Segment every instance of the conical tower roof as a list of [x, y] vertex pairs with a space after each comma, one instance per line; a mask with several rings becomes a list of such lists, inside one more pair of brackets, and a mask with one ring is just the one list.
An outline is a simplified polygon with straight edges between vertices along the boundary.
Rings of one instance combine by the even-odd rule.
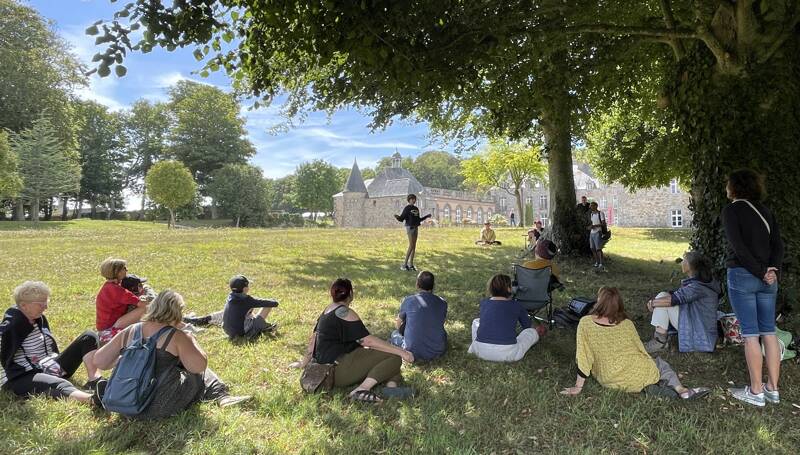
[[365, 184], [361, 173], [356, 161], [354, 159], [354, 163], [344, 187], [343, 192], [367, 193], [367, 189]]

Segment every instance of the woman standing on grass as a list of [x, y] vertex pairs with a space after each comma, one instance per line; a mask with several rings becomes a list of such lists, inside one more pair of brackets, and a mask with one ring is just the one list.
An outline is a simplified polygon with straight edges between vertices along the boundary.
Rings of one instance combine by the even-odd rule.
[[37, 281], [26, 281], [15, 288], [13, 295], [16, 305], [6, 310], [0, 328], [0, 358], [2, 365], [0, 380], [3, 390], [9, 390], [18, 396], [41, 394], [56, 398], [67, 398], [100, 406], [96, 395], [79, 390], [68, 380], [83, 362], [85, 366], [90, 383], [100, 377], [92, 360], [98, 346], [98, 336], [90, 331], [85, 332], [68, 346], [65, 350], [60, 352], [50, 329], [48, 321], [44, 314], [49, 305], [50, 289], [45, 283]]
[[386, 382], [382, 395], [403, 397], [411, 394], [411, 389], [397, 387], [401, 377], [402, 360], [410, 363], [414, 362], [414, 354], [370, 334], [356, 312], [350, 308], [354, 295], [351, 281], [340, 277], [330, 287], [331, 302], [319, 317], [310, 340], [305, 357], [292, 367], [304, 368], [312, 359], [321, 364], [336, 364], [334, 384], [337, 388], [358, 384], [349, 394], [352, 400], [374, 403], [382, 401], [381, 397], [371, 390], [378, 384]]
[[[761, 202], [764, 196], [763, 178], [752, 170], [744, 169], [733, 172], [729, 177], [726, 189], [728, 197], [732, 202], [723, 209], [722, 218], [728, 244], [727, 259], [727, 278], [729, 299], [741, 326], [741, 332], [745, 342], [745, 356], [751, 384], [742, 388], [732, 388], [728, 391], [737, 399], [762, 408], [766, 402], [779, 403], [778, 383], [780, 368], [780, 355], [775, 323], [775, 305], [778, 287], [778, 272], [783, 260], [784, 247], [775, 217]], [[768, 383], [764, 386], [762, 376], [763, 361], [759, 338], [763, 341], [768, 373]]]
[[415, 252], [419, 228], [421, 222], [431, 217], [431, 213], [421, 218], [419, 210], [416, 206], [417, 198], [415, 194], [409, 194], [407, 197], [408, 204], [400, 215], [394, 215], [399, 222], [405, 222], [405, 227], [409, 242], [404, 263], [401, 267], [402, 271], [417, 270], [414, 265]]
[[[569, 395], [577, 395], [581, 392], [587, 377], [592, 374], [602, 386], [629, 392], [639, 392], [649, 386], [661, 385], [673, 390], [683, 399], [694, 399], [709, 394], [708, 388], [687, 388], [682, 385], [676, 373], [669, 364], [660, 358], [653, 359], [646, 351], [631, 320], [627, 318], [620, 293], [616, 288], [603, 288], [599, 290], [597, 303], [589, 316], [582, 317], [577, 328], [576, 343], [576, 355], [578, 374], [574, 387], [564, 389], [560, 394]], [[658, 387], [656, 391], [664, 391], [664, 387]]]

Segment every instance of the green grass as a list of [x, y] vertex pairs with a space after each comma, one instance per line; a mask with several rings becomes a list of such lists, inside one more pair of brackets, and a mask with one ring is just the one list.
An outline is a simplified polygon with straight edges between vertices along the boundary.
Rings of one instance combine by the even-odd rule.
[[[103, 282], [97, 271], [100, 261], [111, 254], [128, 259], [130, 271], [148, 277], [155, 289], [172, 288], [184, 294], [189, 310], [202, 313], [223, 307], [228, 277], [241, 272], [253, 279], [253, 294], [282, 301], [273, 318], [281, 324], [279, 337], [234, 347], [219, 328], [208, 329], [197, 337], [210, 356], [210, 364], [237, 394], [255, 394], [255, 399], [240, 408], [223, 410], [205, 403], [168, 420], [145, 423], [94, 412], [84, 405], [39, 398], [21, 401], [0, 393], [1, 453], [408, 453], [525, 453], [548, 452], [591, 453], [795, 453], [800, 444], [800, 420], [792, 403], [800, 403], [800, 366], [784, 362], [781, 387], [784, 403], [758, 410], [733, 403], [723, 390], [730, 382], [742, 383], [746, 378], [742, 349], [732, 346], [714, 354], [666, 354], [687, 385], [713, 386], [713, 396], [696, 403], [665, 401], [606, 390], [590, 379], [581, 397], [561, 397], [557, 391], [574, 383], [574, 334], [566, 330], [553, 330], [517, 364], [491, 364], [467, 355], [469, 328], [487, 279], [495, 272], [505, 272], [522, 244], [522, 229], [498, 229], [503, 248], [480, 248], [472, 245], [477, 229], [424, 229], [420, 235], [418, 265], [437, 274], [437, 291], [449, 301], [450, 351], [444, 359], [427, 366], [404, 366], [405, 379], [420, 392], [416, 399], [372, 407], [349, 402], [341, 391], [329, 396], [306, 396], [299, 390], [298, 372], [286, 366], [300, 356], [315, 319], [328, 300], [327, 287], [336, 276], [351, 277], [356, 287], [355, 307], [375, 335], [387, 336], [401, 298], [413, 290], [414, 275], [398, 271], [405, 244], [403, 230], [303, 230], [167, 229], [156, 223], [86, 221], [41, 223], [35, 230], [24, 224], [0, 222], [0, 295], [9, 296], [14, 286], [26, 279], [42, 279], [54, 289], [48, 316], [62, 347], [94, 322], [94, 295]], [[594, 273], [586, 260], [559, 261], [569, 290], [556, 296], [559, 304], [576, 295], [594, 295], [601, 285], [619, 286], [642, 337], [651, 335], [642, 302], [656, 292], [678, 284], [670, 281], [676, 258], [687, 248], [686, 232], [617, 228], [609, 248], [608, 273]], [[86, 373], [80, 368], [74, 381], [84, 383]]]

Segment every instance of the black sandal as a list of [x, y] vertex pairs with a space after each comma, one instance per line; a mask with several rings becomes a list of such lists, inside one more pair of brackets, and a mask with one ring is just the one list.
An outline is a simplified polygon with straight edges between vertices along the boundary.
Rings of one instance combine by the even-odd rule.
[[376, 394], [370, 390], [361, 389], [354, 392], [349, 396], [352, 400], [367, 403], [379, 403], [383, 400]]

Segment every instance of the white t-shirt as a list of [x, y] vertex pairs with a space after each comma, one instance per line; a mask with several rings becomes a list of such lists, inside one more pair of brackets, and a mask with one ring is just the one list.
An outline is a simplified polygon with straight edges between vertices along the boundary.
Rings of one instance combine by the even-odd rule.
[[[605, 218], [603, 212], [599, 211], [595, 212], [591, 212], [591, 221], [592, 225], [600, 225], [603, 220], [604, 222]], [[601, 231], [601, 227], [597, 226], [599, 227], [592, 227], [591, 232], [599, 232]]]

